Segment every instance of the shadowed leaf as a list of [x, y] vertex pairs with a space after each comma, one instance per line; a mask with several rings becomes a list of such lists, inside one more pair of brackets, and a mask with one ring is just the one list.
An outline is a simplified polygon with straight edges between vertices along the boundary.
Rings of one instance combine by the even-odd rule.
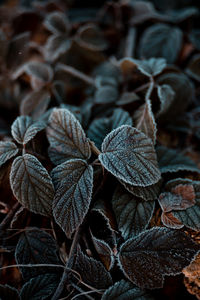
[[16, 300], [20, 300], [21, 298], [20, 299], [19, 294], [17, 290], [17, 289], [6, 284], [7, 285], [2, 285], [1, 283], [0, 288], [0, 299], [3, 300], [9, 300], [11, 299]]
[[145, 75], [149, 77], [158, 75], [159, 74], [165, 69], [166, 65], [166, 60], [163, 58], [151, 58], [147, 60], [136, 60], [134, 59], [133, 61], [141, 72]]
[[200, 245], [194, 243], [191, 238], [181, 231], [165, 228], [155, 227], [142, 233], [138, 236], [125, 242], [121, 247], [119, 255], [119, 261], [121, 268], [126, 276], [135, 284], [141, 288], [149, 288], [147, 289], [161, 288], [163, 285], [165, 275], [175, 275], [181, 273], [183, 268], [187, 266], [193, 259], [200, 249]]
[[7, 141], [3, 142], [5, 141], [0, 141], [0, 167], [8, 160], [13, 157], [16, 156], [19, 151], [19, 150], [16, 145], [12, 142]]

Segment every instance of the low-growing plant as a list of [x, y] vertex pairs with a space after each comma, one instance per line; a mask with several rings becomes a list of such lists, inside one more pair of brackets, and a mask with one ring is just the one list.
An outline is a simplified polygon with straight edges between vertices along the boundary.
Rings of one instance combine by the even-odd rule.
[[[63, 0], [52, 2], [16, 1], [0, 6], [0, 197], [0, 250], [1, 254], [0, 299], [7, 299], [121, 299], [171, 299], [195, 295], [199, 299], [200, 204], [199, 107], [199, 55], [198, 30], [199, 5], [188, 1], [163, 2], [153, 1], [100, 1], [94, 4]], [[172, 291], [169, 287], [172, 282], [175, 286]]]

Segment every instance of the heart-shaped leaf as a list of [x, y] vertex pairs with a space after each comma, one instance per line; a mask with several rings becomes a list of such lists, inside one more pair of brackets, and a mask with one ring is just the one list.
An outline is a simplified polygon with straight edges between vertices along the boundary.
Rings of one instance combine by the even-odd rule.
[[151, 140], [143, 133], [137, 129], [128, 125], [124, 125], [114, 130], [109, 134], [107, 135], [102, 144], [102, 152], [99, 156], [99, 160], [105, 168], [115, 176], [125, 182], [134, 186], [148, 186], [153, 184], [159, 181], [160, 177], [160, 173], [158, 169], [156, 156], [155, 152], [154, 147]]
[[76, 229], [82, 222], [89, 208], [90, 203], [92, 194], [93, 182], [93, 168], [84, 161], [79, 159], [74, 160], [70, 160], [60, 165], [53, 169], [52, 174], [53, 181], [55, 186], [56, 194], [53, 203], [53, 214], [57, 223], [58, 223], [69, 238]]
[[37, 158], [29, 154], [24, 154], [23, 156], [19, 156], [14, 160], [11, 168], [10, 177], [10, 182], [13, 193], [17, 199], [23, 206], [27, 208], [31, 211], [43, 215], [48, 216], [52, 216], [52, 203], [54, 195], [54, 190], [53, 186], [52, 181], [46, 169], [42, 165]]
[[165, 228], [154, 227], [154, 228], [142, 233], [138, 236], [125, 242], [121, 247], [118, 259], [122, 270], [128, 279], [141, 288], [149, 288], [147, 289], [161, 288], [163, 285], [165, 275], [175, 275], [181, 273], [183, 268], [187, 266], [193, 259], [200, 249], [200, 245], [194, 243], [191, 238], [181, 231]]
[[147, 60], [137, 60], [133, 59], [133, 61], [141, 72], [147, 76], [149, 77], [158, 75], [159, 74], [165, 69], [166, 65], [166, 60], [163, 58], [151, 58]]
[[90, 146], [87, 138], [79, 122], [69, 110], [65, 109], [54, 109], [50, 117], [49, 121], [49, 125], [47, 128], [47, 137], [49, 141], [51, 148], [49, 153], [50, 157], [55, 164], [59, 164], [73, 158], [79, 158], [88, 159], [91, 154]]

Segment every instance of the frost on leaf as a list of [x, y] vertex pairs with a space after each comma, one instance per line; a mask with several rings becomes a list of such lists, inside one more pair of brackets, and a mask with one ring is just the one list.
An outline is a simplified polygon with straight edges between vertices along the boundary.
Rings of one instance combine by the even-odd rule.
[[73, 158], [77, 158], [88, 159], [91, 154], [89, 143], [87, 138], [79, 122], [69, 110], [65, 109], [54, 109], [50, 117], [49, 121], [49, 125], [47, 128], [47, 137], [49, 141], [50, 145], [49, 152], [50, 157], [56, 165]]
[[148, 293], [147, 291], [139, 289], [140, 288], [136, 287], [130, 282], [124, 280], [120, 280], [122, 281], [117, 282], [112, 286], [107, 289], [104, 293], [102, 297], [102, 300], [152, 300], [155, 298], [149, 294]]
[[[58, 257], [57, 252], [58, 250], [56, 242], [51, 235], [37, 228], [29, 228], [21, 234], [20, 238], [17, 245], [15, 252], [15, 257], [17, 264], [56, 264], [56, 265], [60, 264], [60, 260]], [[57, 273], [61, 270], [54, 267], [36, 267], [32, 266], [31, 268], [24, 267], [20, 267], [20, 270], [24, 279], [28, 280], [38, 275], [47, 273]]]
[[53, 182], [55, 186], [56, 191], [53, 203], [53, 214], [56, 221], [61, 227], [68, 237], [70, 238], [72, 234], [76, 229], [82, 222], [89, 208], [90, 203], [92, 194], [93, 182], [93, 168], [84, 161], [79, 159], [74, 160], [70, 160], [60, 165], [53, 169], [52, 174]]
[[11, 128], [11, 132], [13, 137], [18, 143], [23, 144], [27, 144], [30, 140], [34, 138], [37, 133], [45, 128], [46, 124], [44, 122], [40, 121], [34, 123], [31, 117], [27, 116], [19, 116], [13, 123]]
[[76, 259], [75, 264], [72, 268], [79, 273], [83, 281], [84, 282], [89, 285], [95, 288], [100, 289], [105, 289], [112, 285], [112, 278], [110, 274], [104, 267], [101, 262], [98, 261], [93, 258], [90, 258], [83, 253], [79, 250], [76, 256]]
[[10, 177], [10, 182], [13, 193], [17, 199], [24, 207], [28, 208], [32, 212], [47, 216], [52, 216], [52, 203], [54, 195], [54, 190], [53, 186], [52, 181], [46, 169], [42, 165], [37, 158], [29, 154], [24, 154], [23, 156], [19, 156], [14, 160], [11, 168]]
[[109, 134], [107, 135], [102, 144], [102, 152], [99, 156], [99, 160], [105, 168], [115, 176], [125, 182], [134, 186], [141, 186], [145, 187], [154, 184], [160, 180], [160, 172], [158, 168], [156, 154], [151, 140], [143, 133], [137, 129], [128, 125], [124, 125], [114, 130]]
[[154, 209], [155, 205], [155, 201], [143, 201], [135, 196], [131, 194], [122, 188], [118, 187], [115, 191], [112, 201], [112, 205], [113, 209], [117, 222], [118, 228], [122, 235], [124, 239], [128, 239], [137, 235], [146, 229], [151, 219]]
[[193, 259], [200, 249], [200, 245], [193, 242], [191, 238], [181, 231], [165, 228], [154, 227], [127, 241], [121, 246], [120, 252], [118, 258], [121, 268], [127, 278], [142, 289], [145, 288], [152, 289], [157, 288], [161, 288], [163, 285], [165, 275], [175, 275], [181, 273], [183, 268], [187, 266]]
[[7, 161], [11, 158], [15, 156], [15, 154], [16, 156], [19, 150], [16, 145], [12, 142], [7, 141], [3, 142], [5, 141], [0, 141], [0, 167]]

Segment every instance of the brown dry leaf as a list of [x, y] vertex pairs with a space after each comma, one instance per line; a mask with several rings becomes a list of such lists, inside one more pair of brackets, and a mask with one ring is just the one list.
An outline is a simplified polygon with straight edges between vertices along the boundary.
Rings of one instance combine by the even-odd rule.
[[183, 273], [185, 276], [184, 283], [188, 291], [188, 292], [197, 297], [197, 299], [200, 299], [200, 254], [198, 254], [195, 260], [187, 267], [183, 269]]

